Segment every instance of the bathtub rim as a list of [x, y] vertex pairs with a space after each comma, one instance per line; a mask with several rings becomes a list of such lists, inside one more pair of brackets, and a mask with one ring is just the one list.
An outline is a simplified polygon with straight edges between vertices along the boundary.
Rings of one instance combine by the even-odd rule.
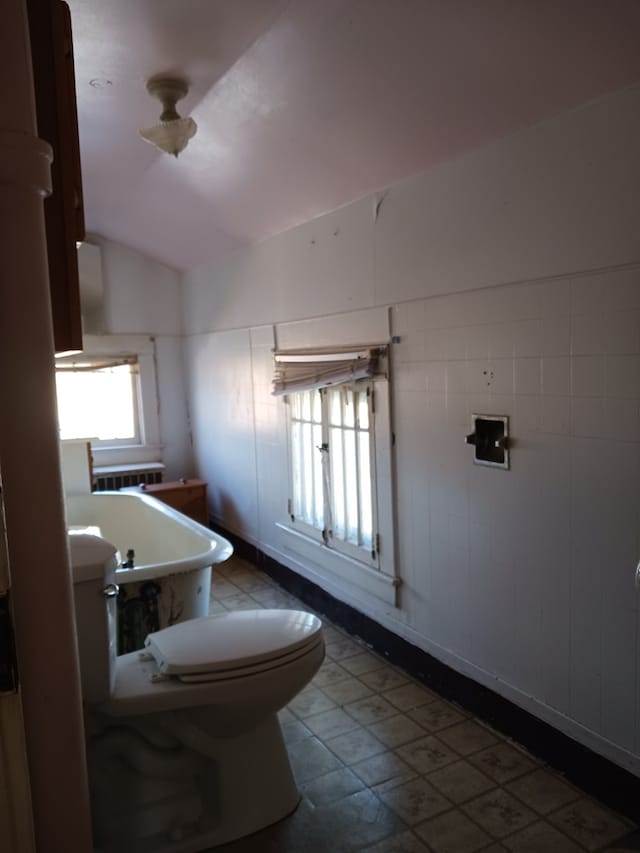
[[[143, 492], [129, 491], [125, 493], [120, 491], [103, 491], [86, 494], [68, 495], [66, 500], [83, 501], [100, 499], [103, 497], [136, 500], [140, 500], [149, 507], [207, 540], [210, 546], [200, 553], [185, 558], [142, 564], [133, 568], [117, 567], [115, 580], [117, 584], [136, 583], [161, 577], [186, 573], [224, 562], [233, 554], [233, 546], [226, 538], [152, 496]], [[70, 523], [67, 517], [67, 529], [79, 526]], [[107, 537], [101, 536], [106, 541], [111, 542]], [[110, 543], [117, 549], [116, 543]]]

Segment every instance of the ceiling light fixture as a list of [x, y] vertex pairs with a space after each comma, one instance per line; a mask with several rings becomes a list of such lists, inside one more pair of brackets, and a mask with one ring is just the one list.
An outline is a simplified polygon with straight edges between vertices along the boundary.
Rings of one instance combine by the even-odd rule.
[[156, 97], [161, 101], [163, 110], [160, 116], [160, 123], [152, 127], [139, 130], [141, 137], [163, 151], [177, 157], [180, 152], [184, 150], [191, 138], [195, 135], [197, 128], [196, 122], [191, 117], [183, 118], [176, 112], [176, 103], [188, 93], [188, 87], [187, 82], [181, 79], [158, 76], [150, 79], [147, 83], [147, 89], [150, 94]]

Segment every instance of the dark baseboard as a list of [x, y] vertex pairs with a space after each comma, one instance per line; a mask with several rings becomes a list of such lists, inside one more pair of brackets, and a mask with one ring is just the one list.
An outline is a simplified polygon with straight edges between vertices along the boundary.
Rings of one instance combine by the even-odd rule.
[[640, 824], [640, 779], [589, 749], [488, 688], [463, 675], [382, 626], [374, 620], [334, 597], [316, 585], [266, 555], [256, 547], [228, 532], [218, 528], [233, 544], [237, 555], [253, 563], [289, 592], [351, 634], [360, 638], [377, 653], [447, 699], [457, 702], [471, 713], [522, 745], [532, 754], [559, 772], [587, 793], [636, 822]]

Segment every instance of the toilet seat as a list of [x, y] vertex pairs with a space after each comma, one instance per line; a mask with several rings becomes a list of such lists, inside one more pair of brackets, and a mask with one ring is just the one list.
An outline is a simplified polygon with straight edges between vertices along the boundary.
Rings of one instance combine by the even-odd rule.
[[161, 674], [187, 683], [219, 681], [245, 677], [293, 662], [313, 649], [322, 639], [322, 623], [315, 615], [306, 612], [291, 610], [244, 610], [186, 621], [151, 634], [145, 640], [146, 651], [153, 657]]
[[[115, 686], [110, 698], [96, 706], [96, 711], [120, 718], [208, 705], [226, 707], [238, 703], [247, 707], [256, 707], [258, 696], [263, 707], [269, 704], [278, 710], [283, 692], [292, 696], [307, 683], [324, 658], [324, 644], [321, 620], [312, 614], [296, 611], [274, 610], [240, 611], [195, 619], [169, 627], [148, 636], [144, 653], [133, 652], [117, 657]], [[248, 656], [242, 655], [243, 647]]]

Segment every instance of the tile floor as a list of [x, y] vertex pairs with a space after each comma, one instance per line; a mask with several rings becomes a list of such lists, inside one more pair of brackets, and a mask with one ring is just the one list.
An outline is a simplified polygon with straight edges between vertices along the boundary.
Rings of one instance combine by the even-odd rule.
[[[289, 818], [248, 838], [217, 848], [217, 853], [344, 853], [357, 850], [373, 853], [498, 853], [578, 853], [584, 851], [640, 850], [639, 836], [633, 823], [583, 794], [517, 745], [420, 684], [325, 619], [326, 660], [312, 682], [280, 715], [292, 765], [302, 794], [300, 806]], [[250, 564], [235, 557], [217, 569], [212, 586], [211, 612], [261, 607], [306, 607]]]

